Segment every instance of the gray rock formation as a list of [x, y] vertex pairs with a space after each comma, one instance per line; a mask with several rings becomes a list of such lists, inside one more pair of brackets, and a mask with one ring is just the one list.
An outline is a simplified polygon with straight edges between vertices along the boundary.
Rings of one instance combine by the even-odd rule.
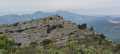
[[[94, 31], [89, 29], [90, 28], [83, 29], [85, 30], [80, 30], [76, 24], [70, 21], [67, 21], [63, 19], [63, 18], [58, 15], [52, 15], [54, 16], [49, 16], [44, 18], [36, 19], [34, 19], [30, 21], [23, 22], [19, 22], [14, 24], [4, 25], [0, 26], [0, 34], [5, 33], [6, 33], [9, 38], [10, 39], [14, 38], [17, 43], [22, 43], [22, 46], [27, 46], [31, 43], [33, 42], [37, 42], [37, 45], [40, 45], [40, 42], [43, 40], [47, 39], [51, 39], [51, 40], [56, 42], [56, 44], [61, 45], [63, 46], [67, 44], [67, 43], [70, 39], [72, 37], [76, 37], [76, 38], [80, 37], [78, 38], [83, 39], [85, 38], [83, 34], [98, 34], [98, 33]], [[72, 35], [73, 34], [75, 35]]]

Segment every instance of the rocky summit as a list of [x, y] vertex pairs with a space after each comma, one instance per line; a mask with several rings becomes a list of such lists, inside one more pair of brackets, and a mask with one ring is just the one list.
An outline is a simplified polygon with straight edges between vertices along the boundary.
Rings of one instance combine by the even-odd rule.
[[[94, 42], [94, 38], [98, 38], [99, 41], [100, 37], [100, 34], [99, 34], [93, 30], [92, 30], [89, 28], [80, 29], [79, 26], [74, 23], [73, 22], [64, 20], [63, 17], [62, 17], [58, 15], [52, 15], [54, 16], [43, 17], [45, 18], [34, 19], [30, 21], [20, 22], [14, 24], [4, 25], [0, 26], [0, 34], [1, 34], [5, 33], [8, 37], [10, 39], [14, 38], [16, 42], [17, 43], [21, 43], [22, 45], [20, 46], [29, 46], [30, 44], [31, 43], [36, 42], [36, 45], [39, 46], [40, 46], [42, 41], [46, 39], [49, 39], [55, 42], [57, 45], [62, 46], [66, 46], [68, 42], [68, 40], [69, 42], [71, 38], [73, 38], [81, 40], [80, 44], [81, 43], [82, 44], [86, 44], [87, 41], [87, 44], [92, 43], [94, 44], [92, 45], [97, 44], [98, 44], [95, 40]], [[109, 40], [107, 39], [103, 41], [105, 41], [107, 40], [107, 42], [110, 42], [112, 46], [114, 45], [116, 45]]]

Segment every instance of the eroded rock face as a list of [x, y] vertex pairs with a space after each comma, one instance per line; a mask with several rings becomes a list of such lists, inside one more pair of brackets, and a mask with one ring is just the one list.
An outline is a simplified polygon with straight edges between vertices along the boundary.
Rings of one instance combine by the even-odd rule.
[[54, 16], [49, 16], [44, 18], [36, 19], [32, 19], [34, 20], [24, 22], [20, 22], [13, 24], [0, 26], [0, 34], [5, 33], [6, 33], [9, 38], [10, 39], [14, 38], [17, 43], [22, 43], [22, 46], [27, 46], [32, 42], [37, 42], [38, 45], [40, 45], [40, 42], [43, 40], [47, 39], [51, 39], [51, 40], [56, 42], [56, 44], [61, 45], [66, 45], [66, 44], [69, 40], [70, 38], [70, 34], [75, 33], [75, 35], [71, 35], [73, 37], [78, 37], [82, 39], [84, 39], [84, 36], [80, 34], [96, 34], [94, 33], [99, 34], [94, 31], [92, 31], [88, 28], [87, 28], [84, 30], [80, 30], [76, 24], [71, 22], [72, 21], [67, 21], [63, 19], [63, 18], [58, 15], [52, 15]]

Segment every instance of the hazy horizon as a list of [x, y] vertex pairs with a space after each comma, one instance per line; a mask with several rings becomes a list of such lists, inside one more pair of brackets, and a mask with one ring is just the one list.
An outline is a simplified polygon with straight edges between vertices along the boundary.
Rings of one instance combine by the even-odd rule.
[[37, 11], [48, 12], [54, 12], [59, 10], [68, 11], [83, 15], [87, 15], [102, 16], [106, 16], [104, 15], [109, 16], [120, 16], [120, 9], [119, 11], [120, 7], [120, 0], [28, 0], [30, 1], [26, 0], [0, 0], [0, 9], [1, 7], [0, 11], [0, 15], [16, 14], [29, 14], [33, 13]]

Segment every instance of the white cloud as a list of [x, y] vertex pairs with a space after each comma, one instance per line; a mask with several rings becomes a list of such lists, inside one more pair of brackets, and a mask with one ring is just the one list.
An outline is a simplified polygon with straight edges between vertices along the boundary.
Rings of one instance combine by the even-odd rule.
[[120, 14], [120, 10], [119, 12], [120, 6], [120, 0], [0, 0], [0, 14], [3, 14], [1, 15], [6, 14], [14, 13], [21, 14], [28, 13], [32, 13], [36, 11], [50, 11], [48, 12], [59, 10], [64, 10], [76, 12], [82, 14], [97, 15], [97, 14], [100, 15], [113, 15]]

